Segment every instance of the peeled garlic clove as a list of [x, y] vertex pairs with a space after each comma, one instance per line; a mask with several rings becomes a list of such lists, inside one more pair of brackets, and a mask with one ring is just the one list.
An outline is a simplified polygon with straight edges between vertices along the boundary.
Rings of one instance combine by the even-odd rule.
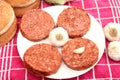
[[104, 28], [105, 37], [110, 41], [112, 41], [119, 40], [120, 38], [120, 24], [114, 23], [108, 23]]
[[58, 27], [54, 29], [50, 32], [49, 37], [50, 42], [54, 45], [59, 47], [62, 46], [68, 41], [69, 37], [67, 32], [64, 28], [60, 27]]
[[112, 41], [114, 42], [110, 42], [108, 46], [108, 55], [111, 59], [116, 61], [120, 61], [120, 42], [118, 41]]
[[72, 51], [75, 53], [80, 54], [84, 52], [85, 48], [86, 47], [82, 47], [78, 48]]

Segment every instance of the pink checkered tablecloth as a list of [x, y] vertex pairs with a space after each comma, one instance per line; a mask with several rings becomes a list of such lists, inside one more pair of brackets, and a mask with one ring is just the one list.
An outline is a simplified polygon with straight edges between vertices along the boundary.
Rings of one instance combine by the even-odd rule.
[[[18, 30], [15, 36], [14, 37], [7, 45], [0, 47], [0, 80], [51, 80], [48, 78], [43, 78], [45, 77], [39, 78], [34, 76], [28, 72], [24, 66], [22, 61], [19, 55], [17, 48], [17, 34], [19, 30], [20, 17], [18, 20]], [[120, 23], [120, 0], [74, 0], [76, 1], [69, 2], [64, 5], [77, 6], [78, 6], [85, 9], [86, 11], [96, 18], [99, 23], [104, 27], [107, 23], [111, 22], [115, 22]], [[110, 59], [107, 54], [105, 49], [105, 51], [102, 57], [96, 66], [91, 70], [84, 74], [80, 76], [75, 77], [70, 79], [65, 79], [68, 80], [80, 80], [85, 79], [83, 80], [90, 79], [101, 79], [111, 79], [120, 80], [120, 61], [118, 62], [116, 62]], [[46, 8], [44, 7], [54, 6], [51, 4], [46, 3], [44, 0], [41, 0], [41, 3], [40, 8]], [[109, 43], [108, 40], [107, 42], [106, 40], [106, 47]]]

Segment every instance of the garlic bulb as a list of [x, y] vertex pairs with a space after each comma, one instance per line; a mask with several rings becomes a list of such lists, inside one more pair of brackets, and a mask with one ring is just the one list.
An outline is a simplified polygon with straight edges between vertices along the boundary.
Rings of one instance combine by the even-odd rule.
[[67, 32], [64, 28], [60, 27], [58, 27], [54, 29], [50, 32], [49, 37], [50, 42], [54, 45], [60, 47], [58, 46], [62, 46], [68, 41], [69, 37]]
[[55, 4], [59, 4], [62, 5], [66, 3], [67, 2], [72, 1], [74, 0], [44, 0], [47, 2]]
[[120, 61], [120, 42], [118, 41], [112, 41], [114, 42], [110, 42], [108, 46], [108, 56], [112, 59], [116, 61]]
[[108, 23], [104, 28], [105, 37], [110, 41], [112, 41], [119, 40], [120, 38], [120, 24], [114, 23]]

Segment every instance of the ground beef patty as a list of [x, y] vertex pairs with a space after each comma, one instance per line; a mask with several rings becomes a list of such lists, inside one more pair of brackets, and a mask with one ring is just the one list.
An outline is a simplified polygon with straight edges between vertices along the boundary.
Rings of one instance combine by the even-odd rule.
[[68, 8], [63, 10], [58, 17], [57, 25], [61, 27], [62, 27], [67, 30], [70, 37], [76, 37], [84, 35], [89, 29], [90, 27], [90, 18], [87, 12], [84, 10], [78, 7], [70, 7]]
[[23, 58], [25, 60], [23, 60], [25, 64], [25, 67], [32, 73], [37, 76], [43, 76], [50, 75], [56, 73], [60, 66], [62, 61], [60, 54], [57, 48], [48, 44], [43, 43], [41, 44], [37, 44], [32, 46], [28, 49], [26, 51]]
[[55, 24], [54, 25], [54, 21], [52, 17], [46, 12], [42, 10], [38, 9], [34, 9], [29, 11], [28, 11], [23, 15], [20, 27], [21, 33], [22, 31], [23, 36], [32, 41], [37, 41], [41, 40], [45, 38], [49, 35], [49, 32], [53, 29]]
[[[65, 44], [62, 49], [62, 56], [63, 60], [67, 66], [71, 68], [71, 69], [78, 70], [82, 70], [87, 68], [93, 65], [98, 59], [98, 55], [99, 51], [98, 48], [95, 43], [88, 39], [84, 38], [76, 38], [72, 39]], [[76, 49], [81, 48], [79, 47], [83, 47], [85, 48], [83, 52], [80, 54], [72, 52]]]

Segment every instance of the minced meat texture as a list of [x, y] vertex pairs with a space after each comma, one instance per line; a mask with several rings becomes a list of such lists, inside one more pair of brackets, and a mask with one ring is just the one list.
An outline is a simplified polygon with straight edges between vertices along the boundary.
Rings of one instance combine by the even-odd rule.
[[90, 28], [90, 18], [87, 12], [84, 10], [78, 7], [70, 7], [68, 8], [63, 10], [58, 17], [57, 24], [58, 26], [62, 27], [67, 30], [68, 33], [70, 37], [75, 37], [82, 36], [87, 33], [87, 32]]

